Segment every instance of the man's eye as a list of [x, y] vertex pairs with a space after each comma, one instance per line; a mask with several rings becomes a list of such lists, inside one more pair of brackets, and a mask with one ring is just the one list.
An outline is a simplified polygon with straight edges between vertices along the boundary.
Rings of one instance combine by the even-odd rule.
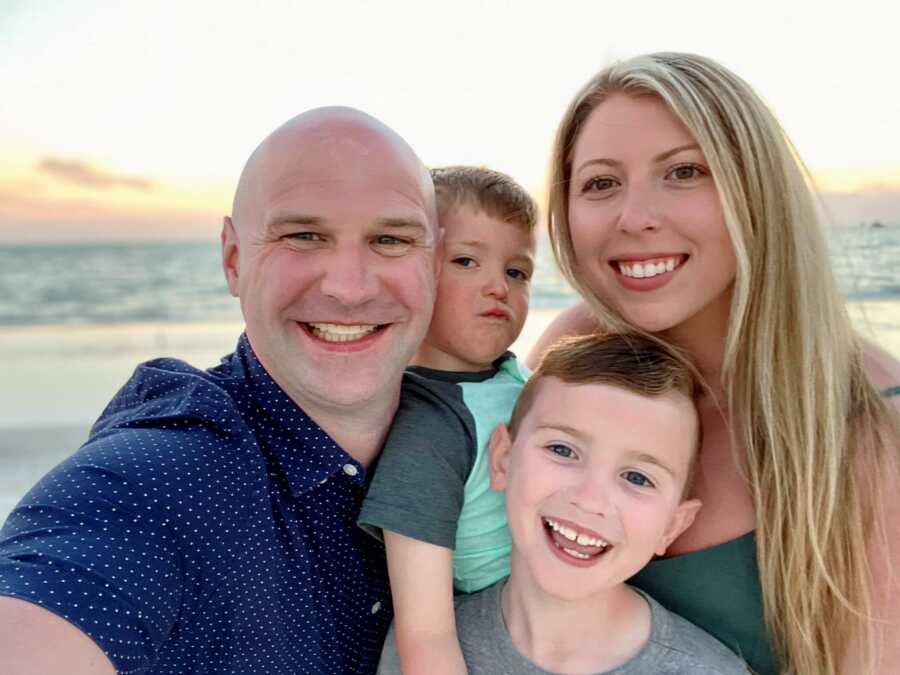
[[630, 483], [639, 487], [655, 487], [653, 482], [646, 476], [642, 473], [637, 471], [627, 471], [622, 474], [623, 478]]
[[314, 232], [295, 232], [284, 236], [289, 239], [301, 241], [321, 241], [322, 239], [321, 234]]
[[392, 235], [378, 235], [373, 240], [373, 245], [377, 250], [383, 254], [391, 256], [403, 255], [411, 247], [412, 243], [409, 239], [397, 237]]
[[551, 444], [544, 447], [549, 451], [549, 452], [560, 457], [569, 459], [575, 457], [575, 453], [573, 449], [563, 444]]
[[510, 268], [506, 270], [507, 276], [514, 279], [522, 281], [526, 281], [530, 278], [530, 274], [527, 271], [515, 268]]
[[476, 261], [472, 258], [467, 256], [457, 256], [452, 259], [451, 263], [462, 267], [467, 268], [473, 267], [477, 265]]

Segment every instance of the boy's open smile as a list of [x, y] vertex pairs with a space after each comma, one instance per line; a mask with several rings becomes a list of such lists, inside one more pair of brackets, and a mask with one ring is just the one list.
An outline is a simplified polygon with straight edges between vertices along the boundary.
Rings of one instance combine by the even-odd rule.
[[564, 562], [577, 566], [589, 566], [595, 563], [612, 548], [611, 544], [595, 532], [581, 527], [569, 521], [553, 518], [543, 517], [542, 521], [549, 545], [555, 554]]

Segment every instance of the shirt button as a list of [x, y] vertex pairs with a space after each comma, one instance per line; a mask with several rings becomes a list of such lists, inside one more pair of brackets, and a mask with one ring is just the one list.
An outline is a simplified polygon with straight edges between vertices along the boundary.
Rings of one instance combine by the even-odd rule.
[[380, 610], [382, 605], [381, 605], [380, 601], [376, 601], [373, 605], [371, 609], [371, 614], [375, 614]]
[[348, 463], [343, 466], [342, 468], [345, 474], [352, 477], [358, 475], [358, 470], [356, 466]]

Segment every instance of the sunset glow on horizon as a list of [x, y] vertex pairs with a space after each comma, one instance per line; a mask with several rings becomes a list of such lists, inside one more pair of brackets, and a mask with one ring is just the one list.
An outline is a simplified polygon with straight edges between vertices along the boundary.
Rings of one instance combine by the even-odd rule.
[[264, 9], [204, 2], [138, 4], [29, 2], [14, 0], [0, 8], [0, 148], [0, 243], [96, 240], [205, 239], [217, 236], [245, 158], [266, 133], [294, 114], [318, 105], [345, 104], [370, 112], [401, 132], [428, 165], [483, 164], [510, 173], [538, 196], [543, 194], [547, 157], [555, 127], [571, 96], [595, 71], [613, 59], [666, 49], [698, 52], [721, 61], [750, 82], [773, 107], [824, 194], [836, 225], [875, 220], [900, 222], [900, 89], [891, 86], [898, 61], [892, 23], [875, 0], [832, 11], [813, 3], [759, 2], [737, 21], [733, 9], [709, 1], [685, 8], [662, 2], [634, 8], [578, 1], [551, 8], [540, 2], [387, 3], [386, 8], [363, 2], [266, 4]]

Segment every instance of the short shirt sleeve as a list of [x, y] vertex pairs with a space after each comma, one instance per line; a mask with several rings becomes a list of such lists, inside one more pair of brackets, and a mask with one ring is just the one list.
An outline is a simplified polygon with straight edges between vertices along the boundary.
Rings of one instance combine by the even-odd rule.
[[181, 600], [182, 562], [176, 538], [148, 490], [133, 474], [141, 469], [122, 460], [130, 441], [138, 442], [137, 431], [129, 430], [94, 440], [43, 478], [24, 498], [8, 518], [0, 534], [0, 594], [32, 602], [64, 618], [93, 639], [121, 673], [144, 672], [153, 665], [153, 657], [176, 623]]
[[462, 390], [454, 383], [434, 381], [406, 374], [399, 407], [381, 454], [359, 518], [360, 525], [376, 535], [379, 529], [386, 529], [415, 539], [451, 549], [455, 546], [457, 523], [463, 502], [464, 486], [474, 461], [476, 436], [474, 420], [462, 401]]

